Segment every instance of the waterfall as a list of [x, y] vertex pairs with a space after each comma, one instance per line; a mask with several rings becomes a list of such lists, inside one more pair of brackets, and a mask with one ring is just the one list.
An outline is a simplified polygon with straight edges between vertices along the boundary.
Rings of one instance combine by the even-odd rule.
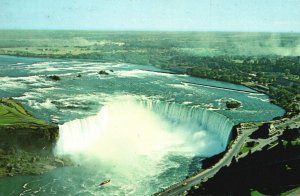
[[60, 126], [60, 138], [55, 149], [57, 153], [63, 154], [67, 153], [70, 154], [75, 153], [101, 155], [100, 159], [111, 159], [114, 155], [118, 157], [122, 156], [125, 147], [128, 154], [129, 153], [140, 155], [154, 155], [158, 157], [162, 157], [169, 151], [188, 151], [195, 154], [199, 153], [206, 156], [212, 155], [224, 150], [228, 142], [233, 124], [228, 118], [218, 113], [197, 107], [192, 107], [172, 102], [172, 103], [156, 100], [129, 98], [114, 101], [104, 106], [97, 115], [68, 122]]
[[222, 142], [222, 146], [226, 146], [230, 137], [232, 128], [234, 124], [230, 119], [223, 115], [216, 112], [212, 111], [206, 109], [193, 106], [189, 106], [183, 105], [173, 102], [165, 102], [157, 100], [153, 101], [145, 100], [147, 101], [141, 101], [140, 104], [149, 109], [160, 115], [175, 124], [188, 123], [195, 126], [200, 127], [205, 130], [212, 132], [217, 135]]
[[[223, 151], [226, 147], [233, 123], [229, 119], [222, 115], [215, 112], [195, 107], [160, 101], [155, 101], [147, 99], [142, 99], [122, 97], [121, 99], [112, 100], [103, 106], [97, 115], [91, 116], [84, 119], [79, 119], [68, 122], [60, 126], [60, 136], [55, 149], [56, 155], [69, 155], [76, 163], [89, 167], [91, 166], [97, 168], [97, 172], [101, 171], [105, 174], [107, 179], [111, 179], [116, 184], [125, 184], [134, 187], [138, 187], [137, 192], [144, 190], [145, 185], [156, 181], [158, 176], [168, 176], [171, 170], [175, 175], [182, 176], [186, 175], [186, 171], [195, 169], [195, 165], [189, 162], [196, 157], [209, 157]], [[169, 180], [164, 180], [167, 185]]]

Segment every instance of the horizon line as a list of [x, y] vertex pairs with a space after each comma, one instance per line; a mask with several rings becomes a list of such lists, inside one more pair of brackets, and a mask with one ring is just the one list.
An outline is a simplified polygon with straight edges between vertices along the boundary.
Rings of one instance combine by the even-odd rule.
[[104, 32], [158, 32], [173, 33], [171, 32], [178, 33], [226, 33], [296, 33], [296, 34], [300, 33], [300, 31], [248, 31], [230, 30], [154, 30], [146, 29], [142, 30], [132, 29], [133, 30], [127, 29], [128, 30], [122, 29], [74, 29], [49, 29], [27, 28], [19, 28], [21, 29], [15, 28], [0, 28], [0, 31], [85, 31]]

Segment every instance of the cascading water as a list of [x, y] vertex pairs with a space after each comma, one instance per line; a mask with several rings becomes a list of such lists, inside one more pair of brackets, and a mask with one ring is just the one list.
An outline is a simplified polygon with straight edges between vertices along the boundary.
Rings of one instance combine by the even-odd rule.
[[184, 123], [188, 123], [192, 127], [200, 127], [205, 130], [212, 132], [218, 135], [218, 136], [222, 142], [222, 146], [224, 147], [227, 145], [229, 138], [231, 134], [231, 130], [234, 124], [230, 119], [220, 114], [203, 108], [187, 106], [178, 104], [174, 102], [165, 102], [158, 100], [154, 101], [141, 101], [142, 104], [147, 108], [160, 115], [176, 125], [179, 125]]
[[[169, 134], [176, 133], [181, 131], [185, 132], [185, 135], [193, 134], [193, 132], [204, 131], [211, 132], [217, 136], [221, 142], [222, 147], [226, 146], [231, 133], [231, 130], [234, 124], [226, 117], [218, 113], [197, 107], [192, 107], [178, 104], [174, 102], [166, 102], [158, 100], [137, 100], [126, 97], [122, 104], [118, 100], [103, 107], [97, 115], [83, 119], [75, 120], [60, 126], [60, 139], [58, 142], [56, 150], [59, 153], [86, 152], [86, 148], [92, 144], [96, 140], [103, 139], [109, 134], [111, 134], [122, 137], [126, 135], [125, 139], [134, 139], [129, 136], [143, 136], [146, 141], [153, 139], [158, 140], [157, 136], [160, 135], [170, 128]], [[158, 146], [162, 146], [167, 141], [160, 141]], [[159, 137], [162, 139], [170, 139], [172, 138], [167, 138]]]
[[[163, 176], [170, 171], [175, 168], [178, 173], [174, 174], [174, 177], [187, 175], [183, 168], [184, 163], [188, 165], [195, 156], [207, 157], [223, 151], [227, 142], [233, 123], [223, 116], [217, 113], [198, 108], [160, 101], [155, 101], [140, 99], [138, 100], [131, 97], [123, 97], [104, 105], [97, 115], [78, 120], [68, 122], [60, 126], [60, 138], [55, 149], [56, 153], [62, 155], [66, 154], [71, 155], [75, 161], [85, 164], [89, 162], [98, 163], [100, 169], [104, 170], [111, 174], [110, 178], [118, 177], [114, 181], [115, 184], [122, 183], [119, 179], [123, 179], [126, 184], [130, 183], [135, 189], [132, 193], [136, 193], [146, 191], [145, 186], [157, 181], [157, 177], [161, 175]], [[149, 193], [153, 193], [153, 187], [148, 189]], [[162, 186], [162, 181], [158, 183]]]

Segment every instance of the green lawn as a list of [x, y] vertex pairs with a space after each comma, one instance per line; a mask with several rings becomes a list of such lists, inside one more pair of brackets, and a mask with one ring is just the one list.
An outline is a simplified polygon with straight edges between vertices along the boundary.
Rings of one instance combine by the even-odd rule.
[[36, 118], [34, 117], [27, 111], [21, 105], [15, 101], [11, 99], [8, 99], [0, 98], [0, 126], [9, 125], [13, 125], [20, 124], [18, 125], [25, 124], [35, 124], [44, 125], [48, 123], [44, 121]]
[[248, 145], [248, 141], [247, 144], [246, 142], [240, 150], [241, 153], [246, 153], [250, 151], [248, 150], [250, 150], [256, 146], [260, 144], [258, 142], [254, 142], [256, 143], [251, 147]]
[[265, 196], [265, 194], [263, 194], [257, 191], [252, 191], [251, 194], [251, 196]]
[[300, 189], [300, 187], [298, 187], [293, 189], [292, 189], [286, 192], [279, 194], [282, 196], [286, 196], [291, 194], [295, 191], [299, 189]]
[[298, 138], [293, 141], [292, 140], [292, 145], [300, 145], [300, 138], [298, 136]]

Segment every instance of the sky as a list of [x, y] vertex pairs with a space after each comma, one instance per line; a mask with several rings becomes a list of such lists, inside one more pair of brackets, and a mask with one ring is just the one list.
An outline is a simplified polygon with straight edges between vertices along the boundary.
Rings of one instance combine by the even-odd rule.
[[238, 31], [251, 32], [255, 31], [264, 32], [300, 32], [300, 0], [0, 0], [0, 29], [65, 29], [88, 30], [117, 30], [150, 31]]

